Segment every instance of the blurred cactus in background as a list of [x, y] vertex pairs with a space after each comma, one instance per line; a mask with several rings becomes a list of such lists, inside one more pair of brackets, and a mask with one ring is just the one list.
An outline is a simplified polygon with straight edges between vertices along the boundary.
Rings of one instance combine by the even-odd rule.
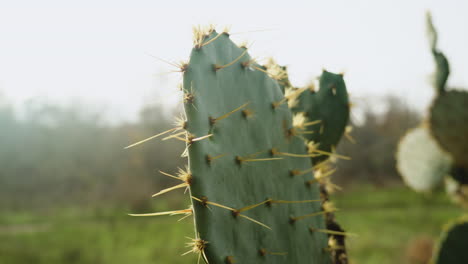
[[[433, 85], [436, 93], [425, 121], [418, 127], [408, 132], [401, 140], [396, 154], [398, 163], [397, 167], [405, 182], [414, 190], [427, 192], [432, 190], [445, 181], [447, 193], [458, 203], [466, 208], [468, 203], [468, 91], [447, 88], [446, 84], [450, 71], [448, 60], [437, 46], [438, 35], [433, 24], [431, 15], [427, 13], [427, 24], [430, 47], [436, 66], [436, 70], [433, 77]], [[468, 227], [465, 216], [461, 219], [450, 225], [442, 236], [440, 243], [433, 258], [435, 263], [468, 263], [468, 254], [466, 247], [468, 243]]]

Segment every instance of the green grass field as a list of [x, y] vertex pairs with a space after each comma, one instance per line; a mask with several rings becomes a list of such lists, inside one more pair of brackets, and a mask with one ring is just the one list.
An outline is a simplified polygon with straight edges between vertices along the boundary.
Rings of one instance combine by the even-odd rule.
[[[0, 263], [12, 264], [27, 263], [61, 264], [66, 263], [100, 263], [125, 264], [136, 263], [140, 264], [159, 263], [196, 263], [195, 256], [179, 256], [187, 250], [185, 243], [189, 241], [186, 237], [193, 237], [192, 220], [188, 218], [178, 222], [179, 217], [126, 217], [127, 210], [85, 211], [72, 208], [63, 211], [46, 214], [35, 215], [23, 212], [0, 212]], [[408, 263], [405, 259], [405, 250], [410, 239], [424, 234], [435, 238], [439, 235], [442, 225], [452, 218], [461, 215], [462, 211], [448, 200], [444, 193], [428, 196], [417, 194], [403, 187], [380, 189], [369, 187], [347, 188], [346, 192], [334, 195], [334, 200], [339, 208], [338, 219], [347, 230], [358, 235], [348, 240], [348, 251], [353, 264], [365, 264]]]

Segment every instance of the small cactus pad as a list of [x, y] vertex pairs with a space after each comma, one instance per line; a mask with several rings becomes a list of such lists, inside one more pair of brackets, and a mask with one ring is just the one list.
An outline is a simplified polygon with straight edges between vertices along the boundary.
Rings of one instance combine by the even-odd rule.
[[442, 150], [440, 148], [431, 136], [427, 128], [423, 126], [421, 126], [409, 131], [400, 141], [396, 155], [397, 163], [397, 169], [408, 186], [417, 191], [429, 191], [442, 182], [445, 176], [449, 173], [451, 164], [451, 158]]
[[468, 91], [449, 90], [440, 94], [435, 99], [430, 109], [430, 115], [429, 119], [431, 131], [432, 134], [442, 148], [451, 154], [457, 166], [468, 168]]
[[432, 22], [432, 17], [430, 13], [427, 13], [427, 32], [430, 44], [431, 51], [433, 55], [436, 65], [436, 70], [433, 77], [434, 78], [433, 83], [434, 87], [438, 93], [443, 92], [450, 72], [449, 64], [447, 59], [443, 53], [438, 50], [437, 45], [438, 36], [434, 26]]
[[246, 49], [237, 47], [230, 39], [227, 33], [218, 34], [212, 30], [192, 50], [189, 63], [184, 71], [183, 87], [185, 105], [188, 155], [191, 178], [190, 187], [197, 238], [205, 243], [199, 249], [210, 264], [227, 263], [331, 263], [330, 252], [326, 250], [328, 243], [327, 233], [311, 232], [310, 227], [326, 229], [321, 206], [318, 186], [314, 181], [312, 166], [302, 139], [292, 133], [292, 115], [285, 102], [283, 95], [277, 82], [268, 76], [250, 57]]
[[438, 248], [435, 255], [435, 264], [455, 264], [468, 263], [468, 217], [464, 216], [458, 220], [453, 223], [449, 224], [445, 229], [445, 231], [441, 238]]
[[[332, 152], [344, 133], [349, 119], [350, 107], [346, 86], [342, 74], [335, 74], [324, 70], [319, 81], [319, 89], [317, 92], [312, 85], [298, 96], [297, 103], [292, 104], [292, 110], [296, 115], [303, 113], [308, 121], [317, 121], [318, 123], [307, 127], [307, 133], [303, 134], [307, 140], [316, 144], [319, 151]], [[328, 155], [323, 154], [313, 158], [313, 163], [316, 164], [323, 160], [327, 159]]]

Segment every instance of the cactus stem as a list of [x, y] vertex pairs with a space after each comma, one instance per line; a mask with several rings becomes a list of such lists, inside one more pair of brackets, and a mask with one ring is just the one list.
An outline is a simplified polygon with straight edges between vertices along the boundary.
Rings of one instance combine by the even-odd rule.
[[192, 215], [193, 211], [192, 208], [190, 208], [186, 209], [173, 211], [160, 212], [154, 213], [136, 214], [129, 214], [129, 216], [157, 216], [168, 215], [172, 216], [173, 215], [177, 215], [184, 214], [189, 216]]
[[247, 49], [243, 51], [241, 55], [229, 63], [224, 65], [216, 65], [215, 63], [214, 67], [215, 71], [218, 71], [219, 70], [230, 66], [237, 62], [239, 60], [247, 53], [248, 49]]
[[210, 117], [210, 124], [213, 125], [218, 121], [226, 118], [245, 107], [250, 103], [248, 102], [231, 111], [219, 117], [215, 118]]
[[168, 133], [171, 132], [176, 131], [181, 129], [181, 127], [176, 127], [165, 131], [158, 134], [145, 139], [137, 142], [126, 147], [123, 149], [127, 149], [138, 145], [155, 138]]
[[322, 229], [310, 227], [309, 230], [311, 232], [320, 232], [332, 235], [349, 236], [356, 236], [356, 234], [344, 232], [334, 231], [335, 230]]

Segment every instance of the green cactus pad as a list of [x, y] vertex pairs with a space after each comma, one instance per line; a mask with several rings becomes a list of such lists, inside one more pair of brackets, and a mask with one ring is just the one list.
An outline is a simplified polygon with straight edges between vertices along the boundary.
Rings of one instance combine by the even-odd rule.
[[[309, 227], [326, 228], [323, 214], [302, 219], [296, 217], [321, 212], [321, 202], [304, 202], [320, 198], [318, 184], [306, 184], [314, 179], [309, 158], [288, 157], [285, 153], [306, 154], [306, 148], [302, 139], [289, 133], [292, 127], [292, 115], [286, 104], [273, 106], [275, 102], [282, 102], [283, 95], [277, 82], [256, 68], [262, 67], [253, 62], [245, 49], [237, 47], [229, 38], [228, 34], [218, 34], [213, 31], [204, 40], [205, 45], [200, 45], [192, 50], [189, 63], [184, 72], [185, 109], [187, 120], [189, 169], [192, 176], [190, 187], [197, 238], [204, 241], [203, 252], [210, 264], [223, 263], [331, 263], [330, 252], [323, 249], [328, 246], [327, 234], [309, 231]], [[243, 211], [242, 209], [268, 200], [272, 200], [253, 208]]]
[[440, 93], [444, 91], [445, 87], [450, 71], [449, 64], [447, 59], [443, 53], [438, 50], [437, 45], [438, 35], [432, 22], [432, 17], [430, 13], [427, 13], [427, 31], [430, 44], [431, 51], [433, 55], [436, 65], [436, 70], [434, 76], [433, 84], [436, 91]]
[[[342, 74], [335, 74], [324, 70], [319, 81], [319, 90], [308, 89], [300, 94], [295, 105], [291, 108], [294, 113], [299, 113], [304, 112], [308, 121], [321, 121], [316, 125], [309, 126], [307, 129], [312, 134], [303, 134], [307, 140], [318, 144], [318, 150], [328, 152], [332, 152], [334, 148], [338, 143], [344, 132], [349, 119], [350, 107], [346, 86]], [[321, 155], [313, 158], [313, 163], [316, 164], [323, 160], [327, 159], [328, 155]]]
[[396, 153], [397, 169], [407, 185], [417, 191], [429, 191], [441, 183], [446, 175], [449, 173], [451, 165], [451, 157], [440, 148], [431, 136], [427, 128], [423, 126], [411, 130], [401, 139]]
[[454, 222], [450, 224], [446, 227], [444, 232], [440, 240], [439, 245], [434, 258], [434, 264], [455, 264], [468, 263], [468, 216], [465, 216]]
[[451, 90], [440, 94], [435, 99], [430, 109], [430, 115], [429, 119], [431, 132], [442, 148], [451, 154], [456, 164], [462, 167], [468, 168], [468, 92], [464, 91]]

